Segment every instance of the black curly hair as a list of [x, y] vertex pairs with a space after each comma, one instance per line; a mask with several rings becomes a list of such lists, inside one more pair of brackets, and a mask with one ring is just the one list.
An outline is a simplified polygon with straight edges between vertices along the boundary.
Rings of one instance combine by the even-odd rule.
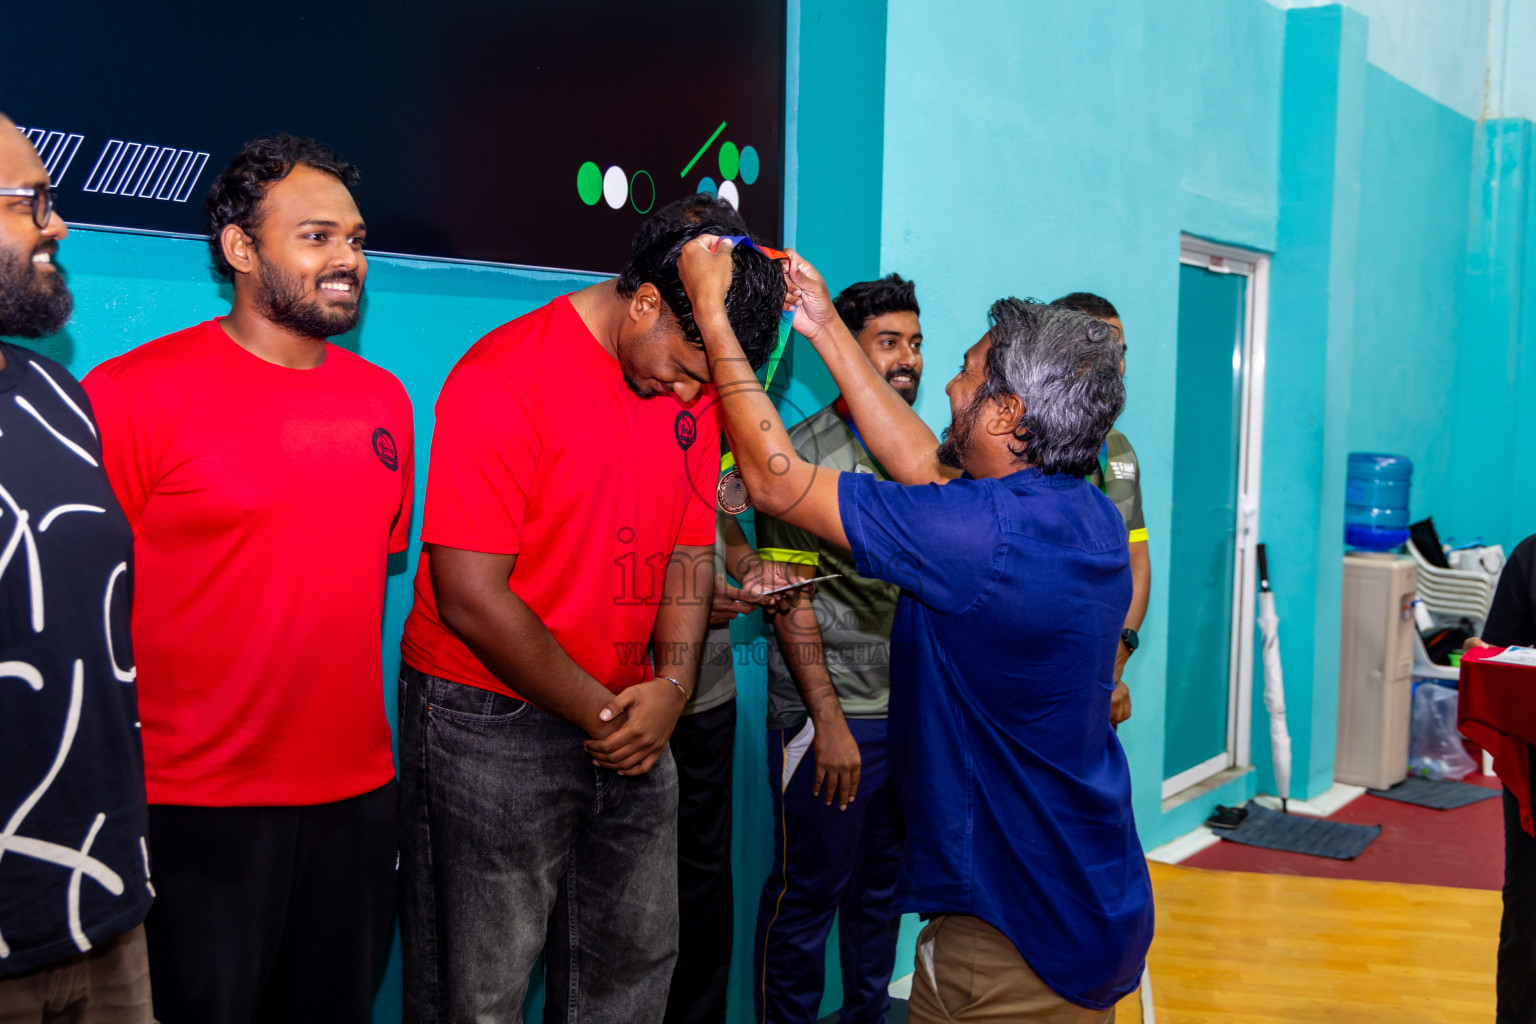
[[857, 336], [871, 319], [888, 313], [907, 312], [920, 316], [920, 308], [916, 299], [914, 282], [893, 273], [877, 280], [858, 282], [843, 289], [834, 300], [835, 309], [852, 334]]
[[[642, 284], [651, 283], [657, 288], [668, 311], [689, 343], [702, 347], [702, 338], [694, 321], [692, 307], [676, 269], [683, 247], [701, 234], [741, 234], [739, 217], [729, 218], [708, 204], [694, 204], [686, 212], [667, 207], [640, 229], [629, 261], [616, 281], [619, 296], [631, 298]], [[760, 368], [767, 360], [778, 339], [778, 328], [785, 292], [785, 282], [778, 262], [747, 246], [737, 246], [732, 253], [733, 266], [732, 283], [726, 295], [726, 315], [752, 368]]]
[[658, 210], [645, 221], [632, 239], [631, 254], [637, 254], [666, 232], [684, 228], [690, 225], [709, 225], [711, 233], [735, 235], [751, 235], [749, 229], [736, 209], [713, 193], [696, 192], [667, 204]]
[[213, 182], [203, 205], [210, 235], [209, 246], [215, 267], [222, 276], [232, 280], [234, 275], [223, 251], [221, 236], [224, 227], [232, 223], [253, 239], [261, 216], [261, 205], [267, 190], [272, 184], [285, 178], [297, 166], [302, 165], [333, 176], [349, 188], [355, 187], [360, 179], [357, 169], [314, 139], [285, 133], [256, 139], [248, 143]]

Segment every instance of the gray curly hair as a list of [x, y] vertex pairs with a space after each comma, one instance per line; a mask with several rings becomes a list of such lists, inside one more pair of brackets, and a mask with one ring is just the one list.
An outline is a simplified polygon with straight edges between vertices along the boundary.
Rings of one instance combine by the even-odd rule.
[[1046, 474], [1086, 475], [1094, 470], [1103, 440], [1124, 407], [1125, 391], [1119, 368], [1121, 348], [1114, 330], [1103, 322], [1073, 309], [1010, 297], [995, 301], [988, 314], [992, 344], [986, 357], [986, 378], [973, 400], [977, 403], [1009, 394], [1017, 395], [1025, 408], [1009, 448], [1019, 462], [1033, 465]]

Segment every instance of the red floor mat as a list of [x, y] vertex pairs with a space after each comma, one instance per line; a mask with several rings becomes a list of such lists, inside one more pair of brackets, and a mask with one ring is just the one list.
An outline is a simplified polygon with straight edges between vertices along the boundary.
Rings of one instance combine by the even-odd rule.
[[[1434, 810], [1364, 794], [1331, 816], [1330, 820], [1383, 826], [1382, 833], [1355, 861], [1345, 861], [1249, 847], [1224, 841], [1185, 860], [1184, 866], [1211, 869], [1500, 890], [1503, 879], [1502, 800], [1490, 800], [1449, 811]], [[1499, 789], [1497, 778], [1474, 774], [1463, 781]]]

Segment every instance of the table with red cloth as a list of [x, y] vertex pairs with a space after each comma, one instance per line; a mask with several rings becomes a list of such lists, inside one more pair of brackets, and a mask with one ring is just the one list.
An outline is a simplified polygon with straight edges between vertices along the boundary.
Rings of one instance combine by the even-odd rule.
[[1463, 654], [1460, 668], [1458, 726], [1461, 733], [1493, 754], [1495, 772], [1519, 802], [1522, 826], [1527, 833], [1536, 835], [1532, 814], [1529, 745], [1536, 742], [1536, 667], [1489, 661], [1506, 649], [1487, 645]]

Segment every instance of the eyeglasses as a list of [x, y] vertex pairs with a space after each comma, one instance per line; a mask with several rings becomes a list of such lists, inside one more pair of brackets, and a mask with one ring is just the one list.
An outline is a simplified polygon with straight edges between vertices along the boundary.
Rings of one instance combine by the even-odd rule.
[[46, 227], [55, 209], [56, 193], [49, 185], [41, 187], [11, 188], [0, 188], [0, 197], [8, 197], [31, 198], [32, 219], [39, 230]]

